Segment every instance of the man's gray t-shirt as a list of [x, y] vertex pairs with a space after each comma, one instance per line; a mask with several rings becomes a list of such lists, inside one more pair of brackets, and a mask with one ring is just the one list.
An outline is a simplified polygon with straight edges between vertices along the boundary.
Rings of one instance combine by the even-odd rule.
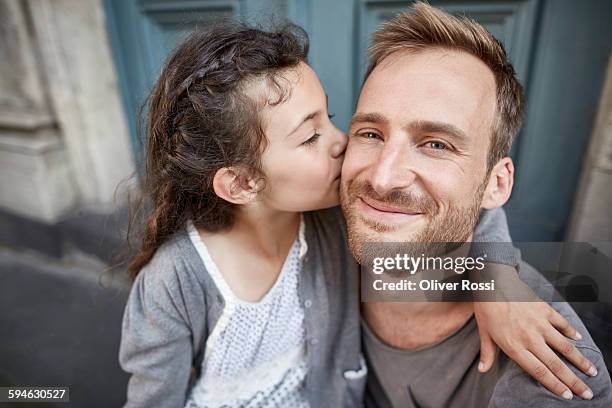
[[[475, 318], [471, 318], [452, 335], [438, 343], [416, 351], [396, 349], [384, 343], [370, 329], [363, 321], [363, 345], [369, 369], [365, 405], [370, 408], [397, 407], [407, 408], [414, 407], [510, 407], [572, 407], [578, 404], [590, 407], [612, 407], [612, 385], [601, 354], [576, 314], [567, 303], [557, 302], [550, 304], [561, 314], [583, 335], [583, 339], [575, 343], [577, 348], [596, 365], [599, 374], [592, 379], [570, 365], [573, 371], [593, 390], [594, 396], [590, 402], [575, 396], [570, 402], [556, 396], [547, 390], [501, 352], [490, 371], [484, 374], [478, 371], [480, 341]], [[542, 297], [540, 289], [551, 290], [550, 286], [538, 272], [526, 263], [520, 263], [520, 277]]]

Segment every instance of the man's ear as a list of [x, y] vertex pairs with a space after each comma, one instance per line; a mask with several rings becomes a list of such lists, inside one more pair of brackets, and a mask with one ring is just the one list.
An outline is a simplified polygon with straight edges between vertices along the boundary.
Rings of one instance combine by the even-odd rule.
[[250, 202], [256, 197], [259, 190], [258, 185], [254, 180], [249, 179], [244, 183], [244, 177], [240, 169], [229, 167], [224, 167], [217, 171], [213, 179], [213, 188], [216, 195], [229, 202], [235, 204], [246, 204]]
[[483, 195], [481, 207], [487, 209], [497, 208], [503, 206], [509, 199], [512, 191], [514, 178], [514, 166], [511, 157], [504, 157], [495, 165], [491, 171], [487, 185]]

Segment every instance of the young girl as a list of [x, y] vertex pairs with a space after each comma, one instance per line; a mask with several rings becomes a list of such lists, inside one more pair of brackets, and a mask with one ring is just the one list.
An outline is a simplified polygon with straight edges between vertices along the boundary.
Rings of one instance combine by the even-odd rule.
[[[348, 249], [344, 222], [337, 206], [339, 178], [347, 137], [330, 122], [325, 94], [313, 70], [306, 64], [308, 41], [303, 29], [290, 25], [268, 33], [236, 22], [224, 22], [194, 33], [171, 53], [150, 99], [144, 190], [153, 207], [146, 220], [141, 249], [129, 267], [135, 278], [124, 315], [119, 363], [130, 375], [126, 407], [199, 407], [238, 406], [327, 407], [360, 406], [367, 371], [360, 352], [359, 270]], [[476, 235], [486, 239], [487, 230], [477, 230]]]

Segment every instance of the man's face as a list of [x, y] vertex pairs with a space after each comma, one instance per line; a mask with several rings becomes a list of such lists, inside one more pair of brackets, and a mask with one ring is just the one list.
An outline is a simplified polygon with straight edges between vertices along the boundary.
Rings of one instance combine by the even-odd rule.
[[483, 193], [487, 184], [486, 165], [496, 104], [495, 81], [493, 74], [485, 64], [470, 54], [440, 49], [435, 49], [416, 53], [396, 52], [384, 59], [374, 70], [364, 84], [350, 128], [348, 145], [342, 170], [341, 201], [348, 225], [349, 243], [357, 259], [361, 260], [362, 245], [367, 242], [464, 242], [470, 239], [479, 214]]

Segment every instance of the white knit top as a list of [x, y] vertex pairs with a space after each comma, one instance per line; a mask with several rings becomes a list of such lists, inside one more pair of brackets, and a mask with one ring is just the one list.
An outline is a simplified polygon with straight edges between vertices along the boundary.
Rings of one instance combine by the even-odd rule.
[[291, 248], [276, 282], [264, 297], [259, 302], [247, 302], [236, 297], [217, 268], [193, 223], [189, 221], [186, 226], [191, 241], [202, 259], [207, 270], [224, 299], [225, 307], [207, 341], [200, 376], [191, 390], [185, 408], [221, 407], [308, 407], [307, 401], [301, 390], [306, 374], [304, 315], [298, 296], [298, 283], [302, 266], [302, 260], [307, 250], [304, 234], [305, 225], [302, 218], [299, 233]]

